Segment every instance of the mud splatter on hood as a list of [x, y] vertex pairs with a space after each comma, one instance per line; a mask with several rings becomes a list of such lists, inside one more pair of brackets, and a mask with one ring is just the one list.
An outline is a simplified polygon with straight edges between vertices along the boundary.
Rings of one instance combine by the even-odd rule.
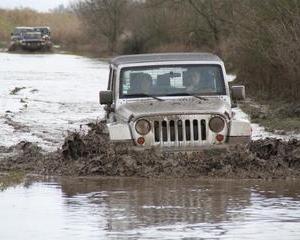
[[182, 99], [170, 99], [162, 101], [155, 100], [141, 101], [124, 104], [118, 108], [116, 112], [127, 120], [133, 115], [134, 118], [145, 116], [161, 115], [172, 114], [204, 114], [206, 113], [223, 114], [226, 112], [229, 114], [231, 113], [231, 109], [229, 104], [221, 99], [215, 98], [207, 98], [202, 100], [195, 98], [184, 98]]

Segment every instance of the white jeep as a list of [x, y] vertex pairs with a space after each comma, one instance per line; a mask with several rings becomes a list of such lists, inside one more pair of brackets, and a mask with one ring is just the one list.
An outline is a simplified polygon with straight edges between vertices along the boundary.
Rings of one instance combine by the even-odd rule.
[[229, 86], [224, 64], [218, 56], [207, 53], [167, 53], [165, 54], [149, 54], [120, 56], [111, 60], [108, 90], [100, 92], [100, 103], [105, 105], [107, 125], [111, 141], [129, 142], [141, 149], [156, 147], [167, 151], [184, 150], [182, 151], [197, 150], [206, 147], [225, 146], [233, 144], [247, 143], [251, 137], [251, 127], [248, 121], [236, 119], [232, 109], [236, 101], [245, 99], [245, 86]]

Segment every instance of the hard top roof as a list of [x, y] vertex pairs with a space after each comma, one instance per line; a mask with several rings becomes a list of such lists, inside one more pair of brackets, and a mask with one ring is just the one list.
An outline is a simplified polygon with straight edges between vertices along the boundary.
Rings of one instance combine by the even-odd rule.
[[33, 29], [33, 27], [29, 27], [20, 26], [16, 27], [14, 28], [16, 29]]
[[17, 29], [48, 29], [49, 31], [50, 27], [46, 26], [37, 26], [33, 27], [23, 26], [18, 26], [14, 28]]
[[183, 53], [161, 53], [147, 54], [125, 55], [116, 57], [112, 59], [111, 59], [110, 63], [115, 65], [128, 64], [137, 63], [158, 62], [180, 61], [196, 61], [221, 62], [222, 60], [217, 56], [213, 54], [209, 53], [198, 53], [187, 52]]
[[46, 26], [37, 26], [33, 28], [38, 29], [48, 29], [49, 31], [50, 27]]

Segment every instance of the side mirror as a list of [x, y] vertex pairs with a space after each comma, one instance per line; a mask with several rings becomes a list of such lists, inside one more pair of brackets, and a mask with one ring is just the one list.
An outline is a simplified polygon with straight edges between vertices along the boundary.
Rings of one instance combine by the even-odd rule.
[[233, 100], [236, 101], [245, 100], [246, 97], [245, 92], [245, 86], [241, 85], [236, 85], [238, 86], [233, 86], [231, 87], [232, 95]]
[[113, 98], [112, 91], [100, 91], [99, 96], [100, 104], [103, 105], [111, 105], [113, 102]]

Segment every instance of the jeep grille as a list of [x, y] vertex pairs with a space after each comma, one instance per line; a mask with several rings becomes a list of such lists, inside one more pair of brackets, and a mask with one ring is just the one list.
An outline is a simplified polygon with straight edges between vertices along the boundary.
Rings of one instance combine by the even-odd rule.
[[201, 118], [201, 115], [189, 116], [184, 115], [182, 116], [164, 117], [159, 120], [152, 120], [154, 137], [154, 142], [159, 144], [163, 146], [170, 146], [193, 145], [199, 145], [204, 144], [208, 137], [207, 124], [207, 119]]

